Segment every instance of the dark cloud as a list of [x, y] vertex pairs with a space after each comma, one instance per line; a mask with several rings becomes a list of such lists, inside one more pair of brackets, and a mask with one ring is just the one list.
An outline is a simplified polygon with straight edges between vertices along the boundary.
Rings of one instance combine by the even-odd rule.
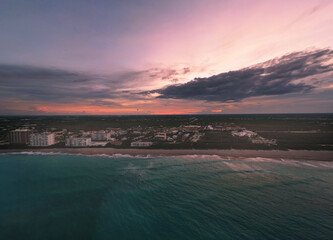
[[[0, 64], [0, 101], [12, 99], [13, 100], [34, 101], [52, 104], [53, 103], [80, 103], [100, 105], [112, 107], [116, 107], [119, 105], [109, 100], [122, 98], [130, 100], [136, 100], [143, 99], [143, 95], [135, 93], [140, 89], [149, 88], [150, 84], [163, 80], [174, 81], [175, 77], [180, 72], [170, 68], [153, 68], [140, 71], [125, 71], [106, 76], [107, 75], [96, 75], [57, 69], [20, 65], [10, 65]], [[103, 99], [109, 99], [105, 102]]]
[[142, 99], [142, 95], [138, 95], [131, 91], [123, 91], [128, 87], [135, 87], [135, 84], [140, 85], [140, 81], [146, 81], [145, 76], [149, 75], [150, 70], [138, 71], [129, 71], [117, 74], [106, 76], [89, 74], [49, 68], [44, 68], [31, 66], [7, 65], [0, 65], [0, 99], [17, 99], [27, 101], [36, 101], [54, 103], [78, 103], [84, 101], [85, 103], [94, 102], [98, 105], [116, 106], [116, 103], [110, 101], [104, 102], [99, 99], [117, 99], [121, 98], [132, 99]]
[[157, 98], [191, 99], [223, 102], [234, 101], [239, 101], [245, 98], [258, 96], [277, 95], [300, 92], [307, 92], [315, 87], [309, 82], [302, 82], [301, 80], [311, 76], [331, 71], [333, 70], [333, 64], [327, 63], [333, 59], [333, 51], [329, 49], [299, 52], [295, 52], [284, 56], [280, 58], [276, 58], [266, 62], [236, 71], [232, 71], [213, 76], [206, 78], [197, 78], [187, 83], [171, 85], [167, 87], [149, 92], [150, 93], [156, 92], [162, 95]]
[[81, 98], [104, 98], [112, 96], [112, 93], [110, 89], [104, 86], [106, 81], [103, 77], [89, 75], [81, 73], [76, 73], [63, 70], [25, 66], [4, 65], [0, 65], [0, 93], [2, 97], [9, 97], [18, 99], [52, 101], [65, 102], [70, 99]]

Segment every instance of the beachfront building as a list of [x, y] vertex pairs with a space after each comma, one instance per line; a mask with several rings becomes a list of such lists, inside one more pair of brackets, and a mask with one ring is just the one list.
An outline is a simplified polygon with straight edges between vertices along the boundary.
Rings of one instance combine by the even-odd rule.
[[153, 145], [153, 143], [151, 142], [142, 142], [139, 141], [135, 142], [131, 142], [131, 147], [149, 147]]
[[111, 135], [110, 133], [103, 130], [99, 131], [98, 131], [91, 134], [91, 140], [96, 141], [105, 141], [110, 139]]
[[104, 147], [110, 142], [106, 141], [95, 141], [97, 142], [93, 141], [91, 142], [91, 146], [96, 147]]
[[91, 146], [92, 144], [91, 138], [79, 137], [75, 138], [77, 137], [69, 137], [71, 138], [67, 138], [65, 144], [68, 147], [84, 147]]
[[30, 146], [47, 146], [54, 145], [55, 143], [55, 135], [50, 133], [45, 132], [43, 133], [39, 133], [31, 134], [30, 137]]
[[17, 129], [9, 132], [9, 140], [10, 144], [29, 144], [30, 138], [30, 134], [31, 136], [32, 131], [28, 129]]

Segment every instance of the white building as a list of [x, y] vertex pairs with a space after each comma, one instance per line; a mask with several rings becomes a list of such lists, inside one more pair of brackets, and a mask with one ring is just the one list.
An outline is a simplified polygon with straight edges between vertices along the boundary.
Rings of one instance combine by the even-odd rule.
[[81, 134], [81, 136], [87, 138], [87, 137], [91, 137], [92, 132], [90, 131], [82, 131]]
[[195, 143], [199, 141], [202, 135], [203, 137], [204, 134], [195, 133], [191, 138], [191, 141]]
[[98, 131], [91, 134], [91, 139], [94, 141], [105, 141], [110, 139], [111, 135], [111, 134], [103, 130], [99, 131]]
[[44, 132], [45, 133], [39, 133], [31, 134], [30, 137], [30, 146], [49, 146], [55, 144], [55, 135], [53, 134], [48, 133]]
[[126, 135], [127, 133], [127, 131], [125, 130], [118, 130], [117, 133], [117, 135], [122, 136], [122, 135]]
[[162, 132], [160, 132], [156, 134], [154, 138], [158, 140], [160, 140], [164, 141], [168, 138], [167, 137], [166, 133]]
[[182, 126], [182, 130], [186, 132], [197, 132], [200, 128], [202, 126], [198, 125], [185, 125], [187, 126]]
[[131, 147], [149, 147], [153, 145], [153, 143], [151, 142], [131, 142]]
[[92, 145], [91, 138], [86, 138], [82, 137], [80, 138], [76, 138], [70, 137], [72, 138], [67, 138], [65, 144], [66, 146], [71, 147], [83, 147], [90, 146]]
[[244, 131], [234, 131], [232, 132], [232, 136], [237, 136], [242, 137], [246, 136], [250, 138], [250, 137], [254, 137], [257, 136], [257, 133], [256, 133], [252, 131], [246, 130], [242, 130]]
[[213, 125], [208, 125], [206, 128], [206, 130], [210, 130], [210, 131], [215, 129], [211, 126]]

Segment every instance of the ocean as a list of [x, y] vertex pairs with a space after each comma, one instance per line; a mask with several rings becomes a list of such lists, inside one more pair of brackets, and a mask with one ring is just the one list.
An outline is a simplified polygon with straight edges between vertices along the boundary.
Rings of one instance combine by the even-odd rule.
[[124, 155], [105, 156], [105, 155], [93, 156], [39, 153], [41, 154], [0, 154], [0, 239], [18, 240], [41, 239], [81, 240], [86, 239], [254, 239], [332, 239], [333, 233], [333, 162], [286, 161], [258, 158], [252, 158], [240, 160], [223, 158], [215, 156], [143, 157], [132, 157]]

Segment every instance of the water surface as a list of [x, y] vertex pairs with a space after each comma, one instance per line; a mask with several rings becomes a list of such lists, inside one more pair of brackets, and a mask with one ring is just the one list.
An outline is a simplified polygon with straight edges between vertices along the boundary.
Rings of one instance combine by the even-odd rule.
[[126, 239], [332, 239], [333, 233], [333, 162], [280, 161], [260, 158], [243, 160], [223, 159], [216, 156], [195, 156], [144, 158], [69, 155], [52, 155], [0, 154], [0, 239]]

